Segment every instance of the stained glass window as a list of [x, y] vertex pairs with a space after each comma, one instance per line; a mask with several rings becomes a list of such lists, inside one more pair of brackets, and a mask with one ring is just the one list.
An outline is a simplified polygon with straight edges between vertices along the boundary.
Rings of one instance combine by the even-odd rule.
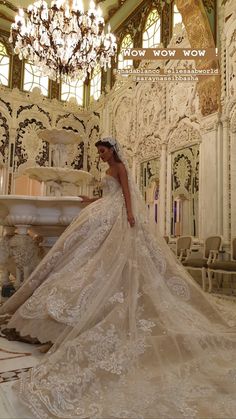
[[146, 21], [145, 27], [143, 33], [143, 37], [142, 44], [143, 48], [152, 48], [157, 46], [161, 41], [160, 21], [160, 17], [157, 10], [153, 9], [149, 14]]
[[176, 5], [175, 3], [173, 6], [173, 27], [175, 27], [175, 25], [182, 22], [182, 16], [178, 10], [177, 6]]
[[9, 81], [10, 63], [10, 58], [7, 53], [7, 51], [3, 43], [0, 43], [0, 84], [7, 86], [9, 85]]
[[61, 83], [61, 100], [66, 101], [67, 101], [71, 98], [75, 98], [78, 104], [78, 105], [83, 106], [84, 86], [83, 80], [79, 79], [79, 80], [64, 82]]
[[94, 68], [90, 82], [90, 97], [96, 100], [100, 97], [101, 93], [101, 69], [99, 65], [98, 65]]
[[133, 64], [133, 60], [128, 59], [124, 59], [122, 52], [123, 49], [132, 48], [133, 48], [133, 41], [130, 34], [127, 34], [123, 39], [121, 43], [120, 50], [120, 52], [118, 56], [118, 69], [130, 68]]
[[34, 65], [30, 63], [25, 63], [24, 66], [24, 74], [23, 89], [26, 91], [32, 91], [35, 87], [39, 88], [44, 96], [48, 96], [49, 78], [46, 76], [41, 75], [41, 73], [39, 69]]

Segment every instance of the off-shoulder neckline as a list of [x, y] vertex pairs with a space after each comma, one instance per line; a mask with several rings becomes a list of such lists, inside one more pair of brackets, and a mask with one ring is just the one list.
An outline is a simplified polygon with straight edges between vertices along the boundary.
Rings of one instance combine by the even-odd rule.
[[105, 175], [113, 179], [120, 185], [120, 184], [119, 180], [115, 177], [111, 175], [108, 174], [108, 173], [104, 173], [107, 174]]

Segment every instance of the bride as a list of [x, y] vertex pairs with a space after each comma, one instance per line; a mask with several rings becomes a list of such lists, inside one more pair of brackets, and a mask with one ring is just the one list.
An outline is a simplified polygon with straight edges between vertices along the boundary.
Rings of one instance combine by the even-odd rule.
[[228, 325], [206, 295], [202, 292], [177, 261], [163, 240], [154, 236], [149, 226], [144, 205], [119, 145], [114, 139], [108, 137], [96, 143], [100, 157], [110, 166], [103, 180], [104, 197], [85, 208], [64, 233], [44, 260], [18, 292], [5, 303], [1, 312], [12, 312], [19, 306], [8, 327], [16, 327], [20, 332], [37, 336], [41, 341], [50, 340], [55, 343], [43, 360], [22, 378], [18, 384], [19, 398], [37, 418], [151, 419], [168, 418], [234, 418], [236, 409], [236, 327]]
[[[37, 338], [41, 343], [54, 342], [67, 325], [76, 325], [79, 312], [83, 310], [86, 303], [86, 296], [91, 285], [100, 284], [99, 271], [99, 263], [102, 270], [101, 262], [96, 259], [101, 254], [108, 254], [107, 242], [113, 242], [118, 246], [124, 239], [123, 235], [119, 236], [120, 221], [123, 220], [123, 213], [127, 210], [127, 221], [132, 228], [135, 222], [131, 206], [131, 200], [125, 166], [121, 161], [114, 147], [117, 142], [109, 138], [96, 143], [100, 158], [109, 164], [109, 169], [103, 181], [103, 198], [82, 211], [77, 220], [69, 226], [53, 248], [33, 273], [25, 284], [0, 309], [0, 314], [15, 313], [9, 322], [7, 329], [16, 329], [22, 337]], [[84, 202], [90, 203], [99, 200], [82, 196]], [[125, 201], [120, 199], [123, 191]]]

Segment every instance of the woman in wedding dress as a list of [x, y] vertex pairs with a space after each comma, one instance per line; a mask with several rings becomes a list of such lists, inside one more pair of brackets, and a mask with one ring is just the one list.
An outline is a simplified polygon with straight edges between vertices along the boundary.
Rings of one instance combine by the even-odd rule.
[[[37, 418], [88, 418], [100, 419], [123, 418], [127, 419], [198, 418], [234, 418], [236, 410], [236, 324], [228, 324], [215, 307], [176, 260], [163, 239], [154, 236], [150, 228], [143, 203], [120, 148], [115, 139], [107, 138], [97, 143], [100, 156], [109, 163], [109, 169], [103, 181], [104, 197], [87, 207], [64, 233], [46, 258], [27, 281], [19, 303], [28, 298], [15, 315], [20, 311], [20, 322], [25, 322], [24, 330], [31, 332], [34, 324], [48, 325], [47, 335], [58, 339], [43, 360], [23, 377], [18, 384], [19, 398]], [[17, 292], [5, 305], [12, 309], [16, 303]], [[55, 327], [56, 333], [50, 332]]]
[[[28, 280], [0, 309], [0, 314], [14, 314], [8, 323], [7, 330], [16, 329], [22, 337], [37, 338], [41, 343], [54, 342], [67, 325], [74, 326], [76, 320], [85, 303], [84, 294], [86, 287], [90, 288], [93, 283], [101, 283], [98, 277], [98, 263], [94, 256], [99, 252], [107, 252], [106, 242], [102, 243], [107, 239], [117, 241], [118, 246], [119, 225], [118, 218], [124, 210], [120, 186], [117, 194], [117, 187], [119, 183], [118, 177], [120, 177], [126, 201], [127, 218], [131, 227], [135, 224], [131, 206], [131, 200], [125, 166], [122, 163], [110, 142], [99, 141], [97, 145], [100, 158], [110, 165], [109, 173], [103, 180], [103, 198], [83, 210], [77, 220], [70, 225], [51, 250], [32, 274]], [[99, 199], [97, 198], [90, 198], [83, 196], [83, 201], [90, 203]]]

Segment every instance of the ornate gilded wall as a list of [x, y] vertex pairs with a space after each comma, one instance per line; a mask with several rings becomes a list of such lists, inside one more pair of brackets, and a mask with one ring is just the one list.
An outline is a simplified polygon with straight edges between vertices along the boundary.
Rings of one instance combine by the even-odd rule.
[[76, 169], [87, 168], [88, 162], [88, 154], [87, 152], [89, 140], [93, 140], [98, 137], [99, 131], [99, 115], [83, 109], [72, 103], [62, 103], [55, 99], [50, 100], [41, 95], [37, 88], [34, 92], [27, 94], [15, 88], [12, 90], [10, 96], [8, 88], [0, 87], [0, 132], [1, 136], [0, 149], [0, 164], [4, 169], [4, 190], [1, 191], [11, 193], [13, 187], [14, 173], [21, 168], [22, 165], [41, 166], [47, 166], [49, 162], [49, 148], [48, 143], [38, 138], [37, 134], [41, 129], [48, 128], [61, 128], [79, 133], [83, 141], [78, 145], [71, 145], [69, 151], [67, 165]]
[[[193, 10], [189, 1], [180, 0], [176, 3], [183, 13], [186, 28], [176, 27], [168, 47], [204, 47], [214, 46], [216, 39], [221, 75], [220, 79], [207, 78], [200, 83], [168, 82], [137, 82], [116, 75], [114, 87], [93, 107], [101, 114], [101, 133], [115, 135], [126, 149], [130, 164], [142, 191], [145, 193], [145, 189], [143, 172], [151, 161], [155, 161], [157, 184], [159, 181], [159, 221], [161, 232], [167, 234], [173, 234], [173, 199], [177, 193], [185, 195], [189, 203], [189, 216], [183, 232], [203, 238], [213, 234], [221, 234], [226, 242], [236, 234], [236, 146], [236, 118], [236, 97], [235, 56], [236, 4], [234, 0], [228, 0], [225, 5], [217, 3], [217, 20], [218, 34], [215, 33], [216, 3], [195, 1]], [[189, 62], [179, 62], [171, 60], [167, 63], [141, 62], [141, 68], [157, 68], [157, 66], [172, 68], [188, 66]], [[203, 68], [215, 67], [219, 63], [207, 62]], [[119, 31], [124, 34], [127, 28]], [[183, 189], [182, 194], [178, 187]]]

